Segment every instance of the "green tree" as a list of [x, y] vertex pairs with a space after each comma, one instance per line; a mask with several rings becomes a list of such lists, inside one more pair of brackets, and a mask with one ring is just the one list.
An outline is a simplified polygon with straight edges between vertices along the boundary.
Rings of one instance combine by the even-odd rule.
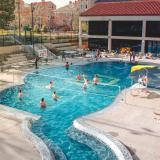
[[0, 27], [1, 29], [5, 29], [9, 24], [13, 19], [14, 21], [15, 15], [14, 16], [15, 5], [15, 0], [0, 0]]
[[45, 32], [47, 32], [47, 28], [44, 24], [42, 27], [42, 31]]
[[82, 22], [82, 32], [84, 33], [88, 33], [88, 23], [86, 22]]

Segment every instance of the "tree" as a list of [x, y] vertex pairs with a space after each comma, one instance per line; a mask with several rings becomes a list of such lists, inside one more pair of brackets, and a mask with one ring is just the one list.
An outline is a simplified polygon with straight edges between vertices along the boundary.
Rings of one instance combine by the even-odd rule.
[[40, 31], [40, 29], [38, 25], [35, 25], [34, 28], [34, 32], [39, 33]]
[[42, 31], [45, 32], [47, 32], [47, 28], [44, 24], [42, 27]]
[[9, 24], [13, 19], [14, 21], [15, 15], [14, 16], [15, 5], [15, 0], [0, 0], [0, 27], [1, 29], [5, 29]]
[[84, 33], [88, 33], [88, 23], [86, 22], [82, 22], [81, 26], [82, 24], [82, 32]]

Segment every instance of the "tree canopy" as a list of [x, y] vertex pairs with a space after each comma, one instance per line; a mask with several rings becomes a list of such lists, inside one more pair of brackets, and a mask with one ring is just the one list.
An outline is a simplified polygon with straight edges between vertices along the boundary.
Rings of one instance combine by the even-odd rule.
[[14, 21], [15, 15], [14, 16], [15, 5], [15, 0], [0, 0], [0, 27], [1, 29], [5, 29], [9, 24], [13, 19]]

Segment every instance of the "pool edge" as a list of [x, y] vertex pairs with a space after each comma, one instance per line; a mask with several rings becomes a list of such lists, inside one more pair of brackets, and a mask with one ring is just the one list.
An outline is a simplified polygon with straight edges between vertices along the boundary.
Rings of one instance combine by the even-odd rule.
[[37, 136], [37, 135], [33, 133], [31, 129], [32, 125], [32, 122], [39, 120], [41, 117], [37, 115], [32, 114], [28, 112], [23, 111], [3, 105], [0, 105], [0, 111], [2, 111], [6, 118], [14, 118], [18, 120], [20, 120], [21, 124], [20, 123], [20, 128], [22, 132], [22, 133], [26, 140], [34, 146], [39, 153], [42, 160], [55, 160], [55, 158], [53, 154], [52, 155], [49, 149], [42, 139]]
[[106, 108], [106, 107], [103, 109], [97, 112], [92, 113], [88, 115], [81, 117], [75, 120], [74, 119], [73, 126], [74, 128], [85, 133], [90, 135], [94, 137], [102, 142], [108, 146], [115, 154], [118, 159], [119, 160], [133, 160], [133, 159], [130, 152], [129, 151], [121, 142], [111, 135], [105, 132], [90, 125], [86, 123], [83, 117], [87, 117], [91, 115], [96, 114], [99, 112], [103, 112], [105, 110], [109, 111], [111, 109], [116, 106], [116, 104], [122, 100], [123, 100], [123, 94], [124, 94], [126, 90], [130, 90], [128, 89], [122, 90], [116, 98], [114, 102]]

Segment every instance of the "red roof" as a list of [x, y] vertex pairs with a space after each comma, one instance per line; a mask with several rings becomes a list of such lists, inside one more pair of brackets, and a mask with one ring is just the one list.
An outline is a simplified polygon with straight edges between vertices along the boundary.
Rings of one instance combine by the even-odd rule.
[[86, 11], [81, 14], [81, 16], [160, 16], [160, 0], [144, 0], [142, 1], [136, 1], [118, 2], [106, 2], [98, 3], [93, 7]]

